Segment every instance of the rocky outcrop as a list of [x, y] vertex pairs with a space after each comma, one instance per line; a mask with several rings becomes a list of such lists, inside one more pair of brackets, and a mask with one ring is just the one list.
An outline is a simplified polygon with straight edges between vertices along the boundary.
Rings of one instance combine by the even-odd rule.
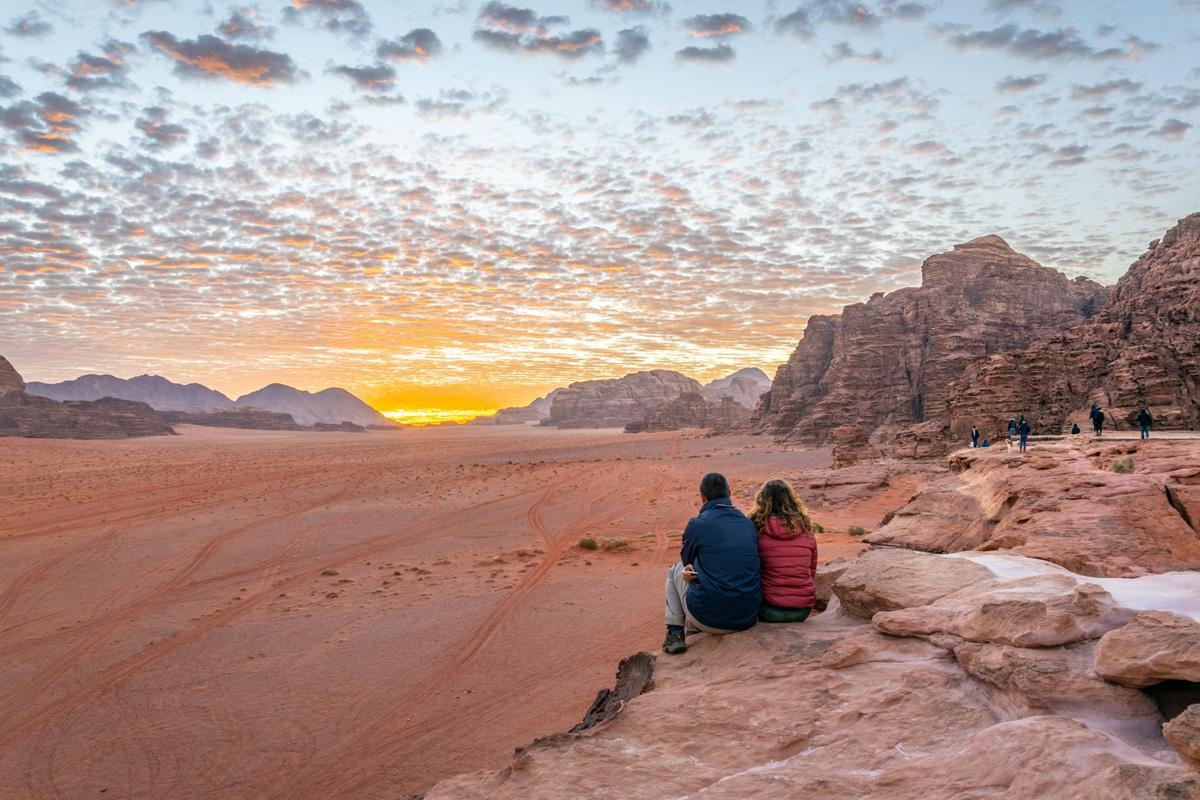
[[212, 427], [263, 430], [335, 432], [366, 432], [367, 428], [350, 422], [334, 423], [319, 423], [309, 426], [299, 425], [290, 414], [268, 411], [252, 407], [202, 412], [195, 411], [183, 412], [164, 412], [164, 416], [173, 423]]
[[625, 432], [657, 432], [678, 430], [686, 428], [706, 428], [718, 430], [728, 430], [734, 428], [748, 419], [750, 411], [728, 395], [719, 401], [713, 401], [698, 393], [686, 393], [674, 399], [663, 401], [646, 419], [626, 425]]
[[197, 383], [183, 384], [176, 383], [160, 376], [142, 375], [127, 379], [121, 379], [110, 375], [88, 374], [72, 380], [56, 383], [29, 382], [26, 392], [60, 401], [77, 400], [94, 400], [104, 397], [111, 397], [142, 402], [159, 411], [182, 411], [191, 409], [206, 410], [233, 407], [234, 402], [223, 394]]
[[19, 394], [25, 392], [26, 385], [21, 376], [11, 364], [2, 356], [0, 356], [0, 397], [10, 394]]
[[[895, 512], [887, 523], [864, 538], [868, 544], [896, 546], [934, 552], [1005, 549], [1051, 562], [1083, 575], [1129, 577], [1154, 572], [1200, 569], [1200, 537], [1189, 523], [1183, 499], [1183, 493], [1170, 491], [1178, 480], [1194, 480], [1185, 464], [1200, 465], [1200, 440], [1153, 440], [1115, 445], [1040, 444], [1024, 455], [999, 448], [959, 450], [949, 458], [951, 473], [935, 481]], [[1130, 457], [1138, 467], [1131, 474], [1113, 472], [1114, 461]]]
[[319, 423], [339, 424], [347, 421], [359, 425], [390, 425], [394, 424], [375, 409], [344, 389], [333, 387], [314, 393], [275, 383], [238, 398], [235, 405], [240, 408], [252, 407], [269, 411], [290, 414], [299, 425], [310, 426]]
[[[941, 447], [950, 417], [949, 388], [975, 360], [994, 354], [1021, 351], [1045, 333], [1066, 329], [1084, 320], [1108, 296], [1104, 287], [1084, 278], [1072, 280], [1013, 251], [999, 236], [986, 236], [930, 258], [923, 264], [922, 286], [874, 296], [867, 302], [847, 306], [839, 317], [817, 316], [810, 318], [803, 338], [789, 361], [778, 369], [770, 391], [759, 404], [750, 428], [789, 440], [823, 443], [835, 428], [851, 425], [861, 429], [869, 440], [889, 443], [912, 426], [929, 423], [942, 434], [936, 437]], [[930, 433], [917, 430], [900, 447], [920, 452]]]
[[1200, 622], [1188, 617], [1161, 611], [1146, 611], [1139, 614], [1128, 624], [1105, 635], [1100, 641], [1095, 653], [1095, 671], [1106, 679], [1127, 687], [1142, 688], [1168, 680], [1182, 680], [1200, 684]]
[[[518, 750], [506, 769], [448, 778], [429, 790], [425, 800], [547, 800], [568, 797], [617, 797], [636, 800], [667, 797], [757, 798], [796, 797], [852, 797], [867, 800], [1004, 797], [1008, 800], [1170, 798], [1200, 798], [1200, 776], [1185, 766], [1197, 740], [1195, 715], [1189, 709], [1166, 726], [1155, 702], [1141, 692], [1105, 682], [1090, 669], [1095, 634], [1133, 611], [1082, 578], [1030, 582], [1030, 575], [1007, 576], [987, 569], [989, 591], [976, 593], [976, 642], [946, 633], [882, 635], [867, 622], [840, 612], [838, 602], [801, 625], [761, 625], [743, 633], [721, 637], [693, 636], [685, 656], [658, 659], [654, 689], [623, 702], [620, 713], [589, 729], [545, 738]], [[938, 577], [939, 568], [956, 572], [964, 559], [916, 554], [924, 563], [921, 576], [947, 586], [957, 581]], [[1133, 592], [1168, 605], [1187, 601], [1200, 585], [1199, 575], [1177, 591]], [[1012, 556], [1001, 572], [1022, 568], [1036, 576], [1042, 561]], [[1033, 630], [1043, 618], [1056, 637], [1011, 635], [1023, 625]], [[937, 602], [905, 612], [879, 612], [876, 620], [938, 608]], [[1084, 615], [1072, 623], [1069, 611], [1082, 597]], [[897, 550], [884, 558], [904, 559], [912, 555]], [[1006, 638], [1032, 646], [995, 642]]]
[[947, 561], [936, 556], [905, 550], [880, 550], [867, 551], [850, 565], [833, 585], [832, 590], [847, 613], [867, 619], [878, 613], [928, 605], [945, 596], [992, 577], [992, 573], [985, 568], [965, 560]]
[[748, 409], [755, 409], [762, 394], [771, 388], [771, 379], [760, 369], [752, 367], [742, 369], [725, 377], [711, 381], [703, 386], [702, 393], [707, 400], [718, 403], [727, 396]]
[[1200, 704], [1193, 704], [1177, 716], [1164, 725], [1163, 730], [1164, 737], [1172, 745], [1183, 761], [1196, 770], [1200, 771]]
[[1138, 409], [1148, 405], [1158, 429], [1200, 427], [1200, 214], [1191, 214], [1149, 247], [1120, 280], [1107, 303], [1098, 303], [1094, 315], [1085, 323], [1045, 335], [1018, 351], [997, 352], [971, 366], [949, 389], [950, 428], [961, 439], [974, 423], [987, 435], [996, 435], [1010, 416], [1024, 413], [1041, 431], [1062, 432], [1075, 420], [1085, 428], [1091, 402], [1099, 403], [1119, 426], [1133, 426]]
[[684, 394], [701, 394], [701, 386], [696, 381], [677, 372], [665, 370], [655, 370], [629, 374], [619, 379], [586, 381], [574, 383], [559, 392], [553, 401], [547, 423], [562, 428], [622, 428], [631, 423], [640, 423], [652, 414], [663, 402], [675, 399]]
[[556, 389], [546, 395], [536, 399], [526, 406], [504, 408], [489, 416], [476, 417], [468, 422], [469, 425], [510, 425], [525, 424], [545, 421], [549, 416], [551, 407], [555, 398], [562, 389]]

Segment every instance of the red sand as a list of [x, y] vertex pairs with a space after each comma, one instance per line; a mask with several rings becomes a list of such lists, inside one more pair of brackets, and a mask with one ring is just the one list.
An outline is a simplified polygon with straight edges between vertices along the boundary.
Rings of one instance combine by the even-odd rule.
[[[705, 470], [726, 471], [739, 496], [770, 476], [828, 464], [828, 453], [788, 450], [758, 439], [707, 439], [688, 434], [639, 435], [516, 427], [409, 430], [362, 435], [233, 431], [180, 426], [182, 436], [117, 442], [5, 440], [0, 455], [0, 745], [0, 798], [404, 798], [449, 773], [502, 766], [516, 746], [574, 724], [625, 654], [660, 646], [663, 568], [677, 558], [679, 530], [695, 510], [695, 484]], [[854, 506], [816, 514], [828, 526], [871, 525], [908, 498], [905, 486]], [[821, 557], [852, 554], [860, 547], [850, 536], [825, 536]], [[585, 552], [576, 545], [582, 536], [629, 541], [623, 550]]]

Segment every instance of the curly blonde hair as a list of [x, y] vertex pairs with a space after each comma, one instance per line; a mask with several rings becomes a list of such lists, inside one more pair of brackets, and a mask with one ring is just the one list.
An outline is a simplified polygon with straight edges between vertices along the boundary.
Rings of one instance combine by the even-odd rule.
[[792, 532], [800, 531], [812, 533], [813, 527], [810, 511], [798, 497], [793, 488], [787, 481], [780, 479], [772, 479], [763, 484], [755, 496], [754, 508], [749, 516], [761, 535], [770, 517], [780, 517]]

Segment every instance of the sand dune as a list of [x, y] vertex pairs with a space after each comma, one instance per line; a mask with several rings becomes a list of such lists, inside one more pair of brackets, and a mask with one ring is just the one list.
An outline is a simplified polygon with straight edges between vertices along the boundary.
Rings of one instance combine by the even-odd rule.
[[[621, 656], [660, 642], [662, 568], [676, 558], [679, 531], [693, 511], [696, 480], [710, 468], [728, 472], [741, 496], [766, 477], [825, 466], [829, 453], [781, 448], [760, 440], [504, 428], [430, 429], [352, 435], [181, 428], [179, 437], [111, 442], [7, 440], [0, 463], [6, 502], [0, 509], [0, 743], [0, 797], [245, 798], [405, 797], [456, 771], [502, 766], [517, 744], [573, 725]], [[830, 526], [873, 525], [912, 491], [912, 482], [817, 514]], [[857, 539], [826, 536], [824, 557], [858, 552]], [[586, 552], [576, 545], [582, 536], [629, 542], [624, 548]]]

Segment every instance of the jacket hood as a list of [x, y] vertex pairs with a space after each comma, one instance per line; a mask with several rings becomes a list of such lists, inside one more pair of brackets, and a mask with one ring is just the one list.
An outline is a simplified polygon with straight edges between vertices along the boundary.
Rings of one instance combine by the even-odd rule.
[[794, 539], [807, 535], [809, 532], [801, 525], [794, 531], [790, 530], [784, 520], [779, 517], [773, 516], [768, 518], [763, 530], [763, 534], [773, 539], [786, 540]]

